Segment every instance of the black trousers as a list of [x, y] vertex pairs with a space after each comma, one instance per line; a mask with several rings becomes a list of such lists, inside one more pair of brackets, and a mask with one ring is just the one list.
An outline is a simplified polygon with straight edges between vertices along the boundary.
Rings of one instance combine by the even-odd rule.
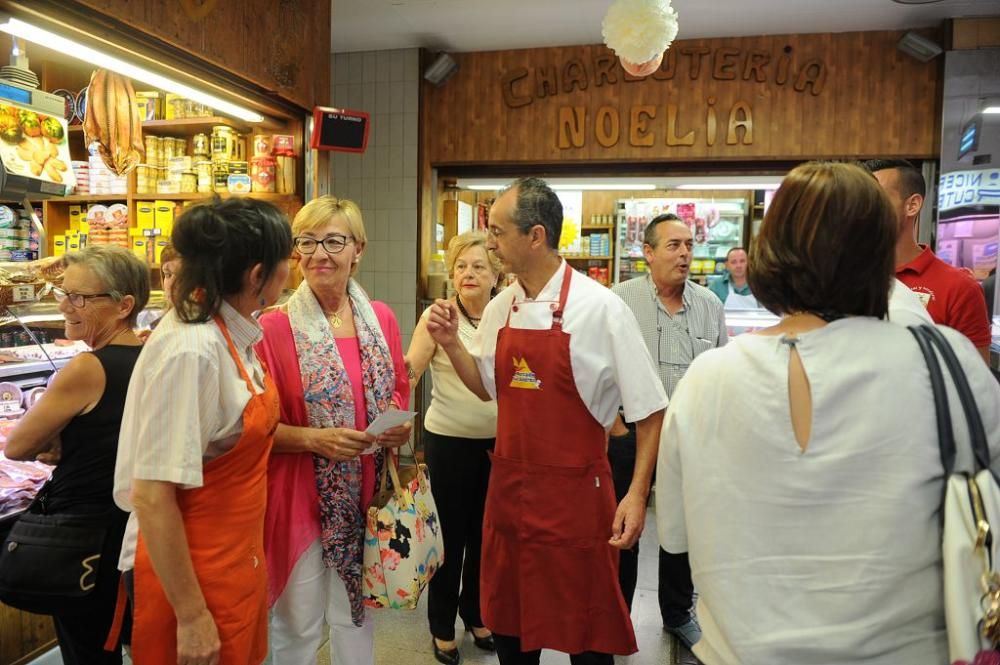
[[479, 582], [484, 510], [490, 470], [488, 452], [493, 450], [495, 439], [468, 439], [440, 435], [424, 430], [425, 458], [430, 474], [432, 490], [441, 526], [445, 552], [444, 563], [431, 579], [428, 588], [428, 619], [432, 635], [442, 641], [455, 640], [455, 621], [458, 614], [469, 627], [483, 626], [480, 610], [480, 591]]
[[[520, 637], [510, 636], [504, 636], [493, 633], [494, 640], [500, 665], [538, 665], [540, 661], [541, 650], [526, 652], [522, 651]], [[570, 654], [571, 665], [613, 665], [614, 657], [609, 654], [588, 651], [577, 654]]]
[[[658, 566], [658, 600], [664, 626], [680, 626], [688, 621], [693, 604], [693, 588], [688, 553], [670, 553], [660, 548]], [[617, 501], [621, 501], [627, 492], [633, 476], [636, 456], [636, 438], [634, 424], [628, 423], [629, 433], [618, 437], [610, 437], [608, 452]], [[631, 609], [637, 583], [639, 546], [638, 541], [632, 549], [620, 551], [619, 568], [619, 582], [628, 607]]]

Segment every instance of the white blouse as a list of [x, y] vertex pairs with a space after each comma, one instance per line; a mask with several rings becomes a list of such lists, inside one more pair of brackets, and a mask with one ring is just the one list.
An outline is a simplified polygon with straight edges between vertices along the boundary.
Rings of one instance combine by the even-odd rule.
[[[242, 432], [242, 415], [251, 395], [232, 358], [225, 338], [214, 321], [198, 324], [185, 324], [171, 310], [146, 342], [132, 375], [125, 404], [116, 463], [114, 494], [116, 504], [123, 510], [132, 511], [131, 492], [134, 479], [165, 481], [187, 488], [201, 487], [203, 463], [232, 450]], [[223, 303], [220, 313], [240, 357], [259, 393], [263, 388], [263, 369], [252, 348], [263, 337], [259, 324], [242, 316], [228, 304]], [[138, 530], [136, 515], [132, 513], [127, 526], [119, 566], [123, 570], [131, 569]]]
[[[661, 545], [670, 552], [689, 552], [703, 636], [693, 651], [707, 665], [750, 663], [936, 665], [948, 662], [942, 594], [941, 537], [938, 510], [944, 488], [930, 379], [918, 344], [903, 326], [871, 319], [849, 317], [800, 336], [796, 345], [811, 386], [813, 412], [811, 438], [803, 453], [792, 430], [788, 394], [789, 346], [778, 336], [744, 335], [697, 358], [674, 394], [662, 428], [657, 475], [656, 510]], [[984, 420], [996, 471], [1000, 471], [1000, 387], [968, 339], [951, 329], [941, 328], [961, 359]], [[959, 470], [972, 462], [967, 438], [959, 436]], [[955, 423], [965, 422], [954, 396], [951, 401]]]
[[[572, 277], [563, 318], [563, 331], [570, 335], [570, 360], [579, 396], [595, 419], [608, 430], [611, 426], [621, 404], [627, 422], [636, 422], [667, 406], [667, 398], [634, 316], [626, 304], [606, 287], [584, 275], [575, 273]], [[506, 323], [509, 312], [511, 328], [541, 330], [551, 328], [553, 312], [550, 305], [559, 301], [565, 266], [565, 261], [534, 299], [529, 299], [517, 281], [497, 295], [486, 308], [476, 334], [468, 349], [477, 360], [484, 387], [495, 400], [497, 394], [495, 370], [497, 334]], [[510, 310], [516, 302], [519, 306], [516, 312]], [[511, 363], [512, 359], [505, 359], [500, 362]]]
[[[483, 401], [468, 389], [459, 377], [445, 351], [437, 345], [430, 363], [432, 386], [432, 399], [424, 418], [424, 427], [430, 432], [444, 436], [477, 439], [487, 439], [496, 437], [497, 405], [495, 401]], [[471, 345], [476, 329], [461, 315], [459, 321], [459, 337], [466, 346]], [[421, 317], [426, 318], [429, 312], [429, 307]]]

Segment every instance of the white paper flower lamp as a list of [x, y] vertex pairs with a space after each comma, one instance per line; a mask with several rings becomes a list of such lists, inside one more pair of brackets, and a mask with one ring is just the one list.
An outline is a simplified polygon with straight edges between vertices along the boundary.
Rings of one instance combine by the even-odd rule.
[[634, 76], [646, 76], [656, 71], [662, 61], [663, 55], [678, 33], [677, 12], [672, 8], [670, 0], [616, 0], [609, 9], [602, 23], [602, 30], [605, 44], [617, 54], [625, 71]]

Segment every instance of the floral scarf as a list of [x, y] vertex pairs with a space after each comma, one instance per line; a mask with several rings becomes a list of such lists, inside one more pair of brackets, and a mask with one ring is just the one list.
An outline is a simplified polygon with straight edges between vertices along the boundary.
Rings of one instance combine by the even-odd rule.
[[[297, 353], [309, 426], [317, 428], [338, 427], [354, 427], [355, 409], [351, 384], [341, 359], [335, 339], [320, 305], [307, 283], [303, 282], [289, 299], [287, 309]], [[344, 583], [350, 599], [353, 623], [360, 626], [365, 618], [361, 590], [365, 518], [360, 508], [362, 465], [359, 459], [336, 463], [314, 454], [314, 467], [319, 498], [321, 537], [324, 565], [335, 569]], [[360, 351], [367, 414], [369, 423], [390, 407], [395, 381], [393, 364], [388, 345], [367, 295], [352, 278], [347, 287], [354, 317]], [[378, 450], [375, 462], [377, 478], [384, 461], [384, 452]]]

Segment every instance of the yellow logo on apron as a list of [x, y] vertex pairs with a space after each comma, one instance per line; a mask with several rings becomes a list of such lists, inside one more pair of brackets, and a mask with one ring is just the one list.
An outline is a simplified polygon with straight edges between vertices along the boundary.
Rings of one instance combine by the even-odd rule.
[[522, 357], [521, 359], [513, 358], [514, 373], [509, 387], [533, 390], [541, 390], [541, 382], [527, 364], [526, 360]]

